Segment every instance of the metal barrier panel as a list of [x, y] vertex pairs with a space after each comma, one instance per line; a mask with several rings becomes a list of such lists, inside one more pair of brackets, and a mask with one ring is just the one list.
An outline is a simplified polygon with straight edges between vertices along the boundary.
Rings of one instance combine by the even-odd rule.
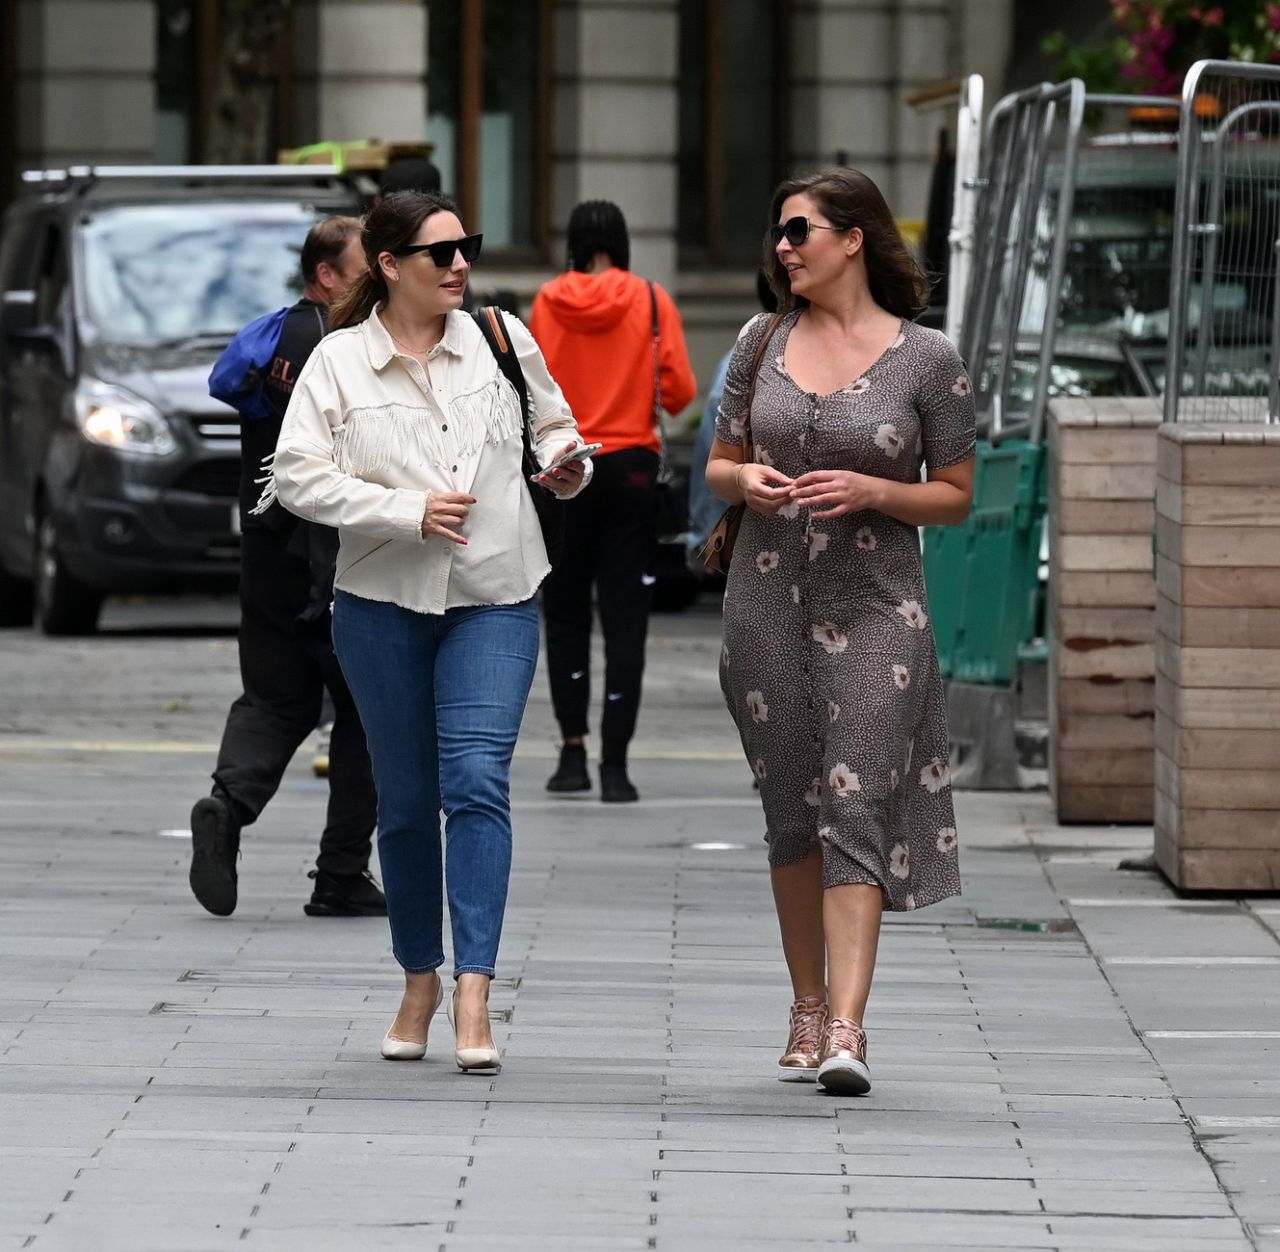
[[1280, 66], [1203, 60], [1189, 70], [1183, 88], [1168, 337], [1164, 417], [1166, 421], [1280, 421], [1280, 281]]

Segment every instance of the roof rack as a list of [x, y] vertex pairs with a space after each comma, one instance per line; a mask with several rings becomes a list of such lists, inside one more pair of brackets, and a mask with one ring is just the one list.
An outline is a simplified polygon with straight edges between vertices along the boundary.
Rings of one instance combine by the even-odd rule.
[[109, 180], [162, 180], [176, 182], [207, 182], [226, 181], [249, 182], [301, 182], [341, 177], [341, 171], [335, 165], [271, 165], [103, 166], [78, 165], [59, 169], [28, 170], [23, 172], [22, 181], [27, 184], [72, 183], [90, 183]]

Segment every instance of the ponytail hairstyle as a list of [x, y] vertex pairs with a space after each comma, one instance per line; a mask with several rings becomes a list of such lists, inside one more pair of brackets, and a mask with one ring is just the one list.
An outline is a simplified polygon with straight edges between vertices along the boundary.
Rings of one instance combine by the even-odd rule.
[[365, 321], [377, 306], [388, 299], [387, 281], [377, 260], [382, 253], [395, 251], [412, 243], [423, 222], [438, 212], [459, 213], [455, 203], [438, 192], [400, 191], [386, 196], [366, 215], [361, 232], [361, 244], [368, 267], [332, 305], [329, 314], [329, 326], [332, 331]]
[[[852, 168], [830, 168], [805, 176], [786, 180], [776, 188], [771, 204], [770, 223], [777, 223], [783, 203], [792, 196], [806, 195], [820, 208], [832, 226], [845, 230], [860, 228], [863, 234], [862, 248], [870, 292], [875, 303], [897, 317], [912, 320], [927, 307], [931, 285], [902, 238], [889, 207], [875, 183], [865, 174]], [[792, 294], [789, 278], [772, 244], [766, 236], [763, 266], [783, 312], [808, 305], [808, 299]]]
[[614, 202], [603, 200], [580, 202], [571, 212], [567, 228], [567, 260], [569, 269], [586, 273], [598, 252], [606, 254], [614, 266], [623, 270], [630, 270], [630, 242], [627, 224], [621, 209]]

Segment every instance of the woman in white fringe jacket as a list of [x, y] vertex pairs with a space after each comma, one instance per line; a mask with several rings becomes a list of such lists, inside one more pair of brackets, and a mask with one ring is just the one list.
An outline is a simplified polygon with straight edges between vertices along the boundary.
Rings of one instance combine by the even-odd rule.
[[[530, 396], [527, 418], [480, 330], [461, 307], [471, 265], [480, 252], [481, 235], [465, 235], [454, 205], [439, 195], [403, 191], [381, 201], [364, 223], [362, 241], [369, 268], [331, 313], [332, 333], [317, 347], [294, 388], [263, 499], [340, 531], [333, 624], [336, 651], [364, 722], [379, 795], [378, 846], [395, 956], [405, 972], [404, 999], [381, 1048], [388, 1059], [420, 1059], [426, 1052], [428, 1026], [443, 997], [443, 890], [449, 895], [455, 987], [450, 1006], [459, 1068], [492, 1072], [501, 1065], [489, 1026], [488, 994], [496, 963], [511, 864], [510, 763], [536, 665], [539, 626], [534, 594], [551, 568], [522, 464], [524, 421], [529, 420], [536, 457], [543, 468], [579, 443], [577, 425], [532, 338], [518, 319], [505, 320]], [[579, 461], [538, 474], [538, 482], [563, 498], [577, 493], [590, 475], [590, 464]], [[445, 861], [442, 874], [439, 812], [445, 813]]]

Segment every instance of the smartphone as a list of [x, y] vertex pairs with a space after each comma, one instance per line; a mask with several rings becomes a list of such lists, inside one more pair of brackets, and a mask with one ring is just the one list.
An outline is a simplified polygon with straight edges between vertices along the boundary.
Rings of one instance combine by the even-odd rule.
[[539, 474], [545, 474], [554, 469], [561, 468], [572, 462], [587, 459], [603, 448], [603, 443], [592, 443], [574, 447], [543, 468]]

